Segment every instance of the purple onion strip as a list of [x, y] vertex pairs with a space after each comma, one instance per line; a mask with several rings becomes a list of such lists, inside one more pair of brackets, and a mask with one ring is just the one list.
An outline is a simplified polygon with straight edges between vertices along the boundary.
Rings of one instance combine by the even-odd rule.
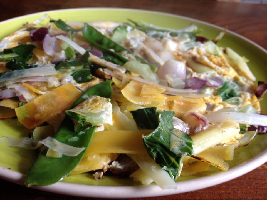
[[204, 80], [197, 77], [193, 77], [193, 78], [186, 79], [185, 82], [185, 88], [188, 89], [193, 89], [198, 90], [196, 89], [201, 89], [207, 84], [207, 80]]

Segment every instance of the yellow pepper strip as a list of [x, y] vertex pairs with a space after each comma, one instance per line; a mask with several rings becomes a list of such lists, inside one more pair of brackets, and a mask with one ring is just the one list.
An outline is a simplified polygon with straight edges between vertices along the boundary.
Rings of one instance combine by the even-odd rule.
[[16, 116], [14, 109], [9, 108], [5, 107], [0, 107], [0, 119], [6, 119], [11, 118]]
[[81, 93], [76, 87], [69, 83], [68, 83], [44, 94], [44, 95], [38, 97], [33, 100], [25, 105], [15, 109], [17, 117], [21, 124], [23, 124], [27, 129], [32, 129], [38, 126], [51, 118], [59, 112], [63, 111], [71, 107], [71, 105], [80, 97]]
[[14, 109], [18, 107], [18, 103], [20, 103], [18, 101], [11, 99], [5, 99], [1, 101], [0, 102], [0, 106], [6, 107], [9, 108]]
[[127, 131], [116, 130], [114, 131], [107, 131], [95, 132], [93, 137], [87, 150], [85, 154], [85, 156], [94, 154], [111, 153], [115, 153], [136, 154], [146, 154], [146, 150], [143, 141], [142, 135], [146, 135], [154, 131], [152, 130]]

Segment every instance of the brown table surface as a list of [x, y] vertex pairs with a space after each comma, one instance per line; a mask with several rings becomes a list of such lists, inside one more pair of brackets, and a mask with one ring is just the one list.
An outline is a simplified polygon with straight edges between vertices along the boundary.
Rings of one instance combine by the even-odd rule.
[[[228, 27], [228, 29], [237, 33], [253, 41], [267, 50], [267, 4], [247, 4], [220, 2], [213, 0], [134, 0], [82, 0], [56, 0], [52, 1], [48, 0], [0, 0], [0, 21], [27, 14], [43, 11], [72, 8], [89, 7], [109, 7], [126, 8], [141, 9], [165, 12], [189, 17], [197, 19], [223, 27]], [[180, 194], [155, 198], [158, 199], [267, 199], [267, 182], [266, 178], [267, 170], [267, 163], [249, 173], [243, 176], [228, 182], [215, 186], [201, 190]], [[0, 179], [0, 199], [7, 200], [25, 199], [30, 200], [34, 200], [79, 199], [90, 199], [88, 198], [74, 197], [54, 194], [27, 188]], [[145, 198], [148, 199], [156, 199], [154, 198]]]

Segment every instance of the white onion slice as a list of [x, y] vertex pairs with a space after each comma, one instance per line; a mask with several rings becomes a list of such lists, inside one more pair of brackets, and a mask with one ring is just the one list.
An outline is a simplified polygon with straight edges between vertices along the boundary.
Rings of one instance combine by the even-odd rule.
[[62, 35], [58, 35], [57, 37], [56, 35], [56, 38], [66, 42], [78, 52], [82, 55], [85, 54], [86, 50], [74, 42], [68, 38]]
[[177, 189], [177, 184], [171, 178], [168, 173], [164, 170], [151, 158], [147, 155], [127, 155], [129, 156], [136, 162], [142, 171], [146, 174], [152, 179], [153, 179], [156, 184], [163, 189]]
[[233, 112], [210, 112], [212, 113], [208, 113], [206, 116], [209, 122], [217, 122], [230, 121], [234, 121], [239, 123], [253, 125], [257, 125], [266, 126], [267, 124], [267, 117], [266, 115], [254, 114], [247, 113]]
[[10, 146], [15, 147], [22, 147], [28, 149], [36, 149], [42, 145], [40, 144], [42, 144], [57, 152], [67, 156], [76, 156], [80, 154], [85, 148], [84, 147], [82, 148], [75, 147], [62, 143], [51, 137], [47, 137], [46, 139], [39, 141], [37, 141], [31, 138], [26, 137], [22, 138], [14, 138], [6, 136], [0, 138], [0, 143]]

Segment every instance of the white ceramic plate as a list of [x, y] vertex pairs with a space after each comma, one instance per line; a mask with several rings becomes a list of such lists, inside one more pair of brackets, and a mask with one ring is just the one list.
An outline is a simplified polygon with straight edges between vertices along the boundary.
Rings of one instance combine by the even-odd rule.
[[[248, 146], [237, 149], [235, 153], [235, 160], [230, 162], [230, 169], [226, 172], [222, 172], [215, 170], [197, 176], [183, 177], [179, 178], [177, 184], [180, 186], [175, 190], [161, 190], [157, 185], [143, 186], [139, 185], [128, 179], [109, 177], [104, 178], [106, 179], [95, 181], [90, 175], [77, 175], [68, 177], [63, 180], [65, 182], [59, 182], [53, 185], [33, 188], [46, 191], [68, 195], [104, 198], [111, 198], [148, 197], [175, 194], [192, 191], [212, 186], [228, 181], [244, 174], [254, 169], [263, 164], [267, 161], [267, 135], [260, 135]], [[120, 9], [105, 9], [101, 8], [87, 9], [76, 9], [62, 10], [38, 13], [8, 20], [0, 23], [0, 39], [16, 30], [26, 22], [32, 21], [47, 13], [53, 18], [74, 21], [125, 21], [129, 18], [137, 21], [142, 20], [159, 26], [163, 26], [171, 28], [181, 28], [193, 23], [204, 30], [202, 35], [210, 39], [215, 38], [222, 29], [216, 26], [192, 19], [184, 17], [163, 13], [138, 10]], [[25, 174], [31, 165], [35, 157], [28, 151], [4, 146], [0, 144], [0, 178], [22, 185]], [[219, 44], [221, 46], [229, 46], [250, 60], [249, 66], [251, 67], [258, 80], [267, 80], [267, 71], [263, 70], [267, 62], [267, 52], [256, 44], [232, 32], [228, 32]], [[10, 120], [8, 121], [0, 121], [1, 130], [0, 137], [9, 134], [19, 137], [24, 135], [28, 131], [23, 131], [15, 127], [16, 122]], [[267, 102], [265, 98], [261, 103], [263, 112], [267, 113]], [[27, 164], [23, 166], [19, 165], [22, 159], [24, 163], [27, 158]]]

